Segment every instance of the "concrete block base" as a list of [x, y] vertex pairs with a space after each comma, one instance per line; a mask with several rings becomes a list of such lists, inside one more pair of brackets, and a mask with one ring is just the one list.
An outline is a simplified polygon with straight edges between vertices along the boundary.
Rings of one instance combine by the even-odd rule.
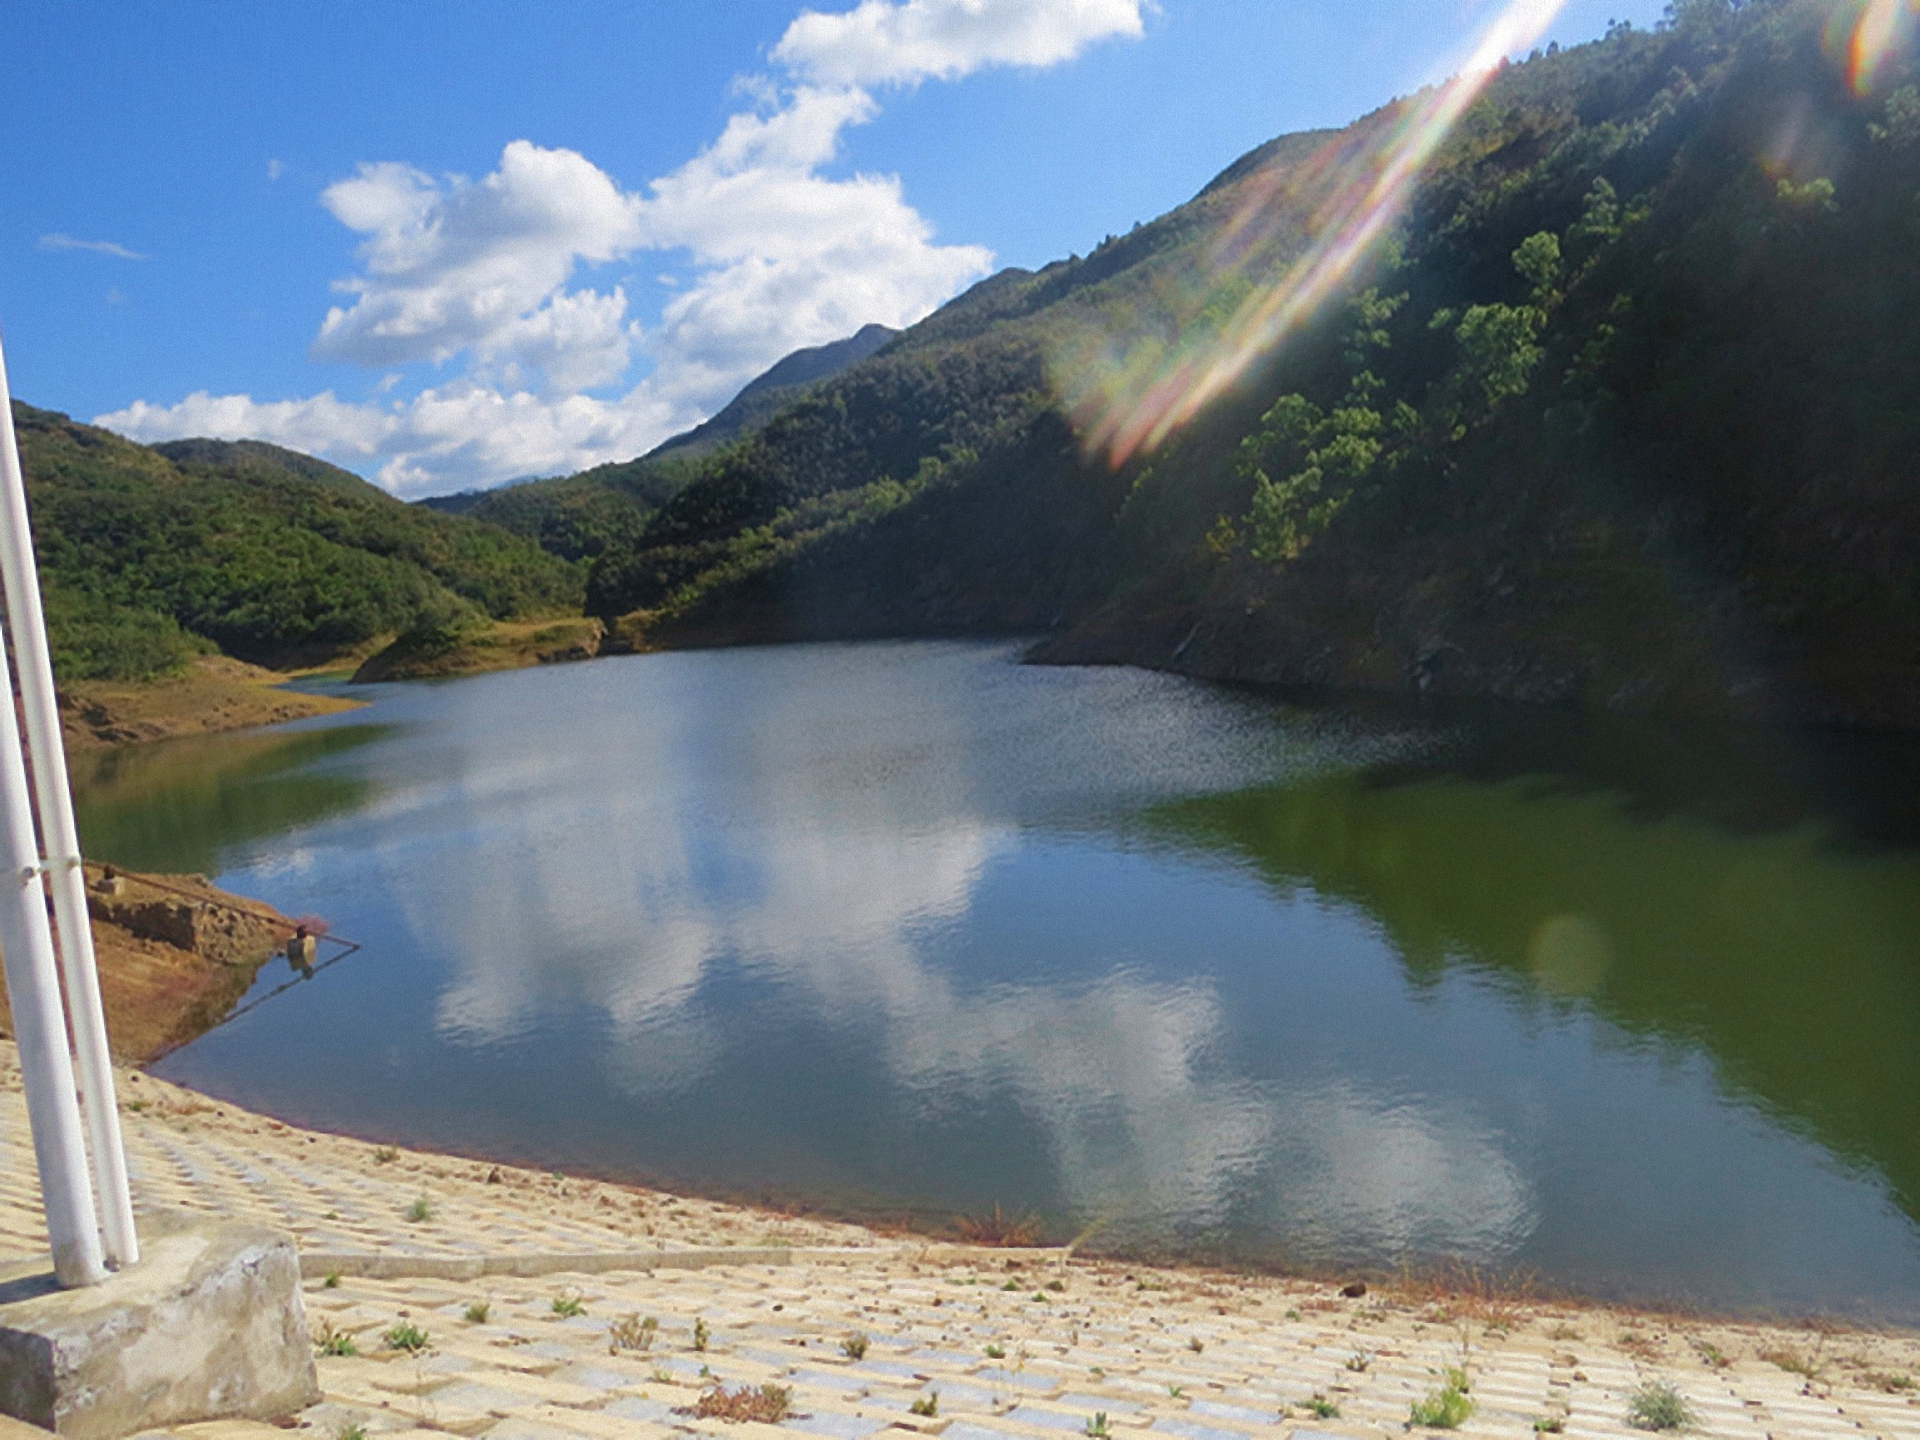
[[292, 1236], [256, 1225], [149, 1216], [141, 1224], [142, 1261], [98, 1286], [64, 1291], [54, 1288], [50, 1272], [0, 1281], [0, 1413], [79, 1440], [113, 1440], [145, 1429], [223, 1418], [275, 1419], [319, 1400], [312, 1347], [299, 1286], [299, 1260]]

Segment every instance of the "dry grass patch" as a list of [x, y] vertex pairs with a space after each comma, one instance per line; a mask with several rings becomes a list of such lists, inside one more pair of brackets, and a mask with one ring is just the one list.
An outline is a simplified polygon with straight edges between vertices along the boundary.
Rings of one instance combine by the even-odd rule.
[[1038, 1245], [1041, 1235], [1039, 1218], [1030, 1212], [1017, 1215], [1005, 1213], [996, 1201], [990, 1212], [977, 1217], [962, 1215], [955, 1218], [954, 1225], [960, 1237], [968, 1243], [990, 1247], [1023, 1248]]
[[683, 1411], [701, 1419], [711, 1418], [733, 1423], [753, 1421], [774, 1425], [788, 1418], [791, 1408], [791, 1388], [770, 1383], [759, 1386], [743, 1385], [732, 1391], [719, 1384], [703, 1391], [695, 1405]]

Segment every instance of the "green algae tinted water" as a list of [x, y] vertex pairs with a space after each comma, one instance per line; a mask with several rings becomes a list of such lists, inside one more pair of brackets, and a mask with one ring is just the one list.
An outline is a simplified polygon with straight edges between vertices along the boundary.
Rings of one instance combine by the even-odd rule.
[[[161, 1074], [303, 1123], [479, 1155], [884, 1218], [1032, 1208], [1060, 1238], [1101, 1221], [1097, 1243], [1159, 1254], [1302, 1266], [1468, 1263], [1551, 1286], [1644, 1300], [1920, 1321], [1920, 745], [1813, 734], [1726, 734], [1541, 712], [1292, 701], [1126, 670], [1024, 668], [1008, 644], [926, 643], [788, 647], [636, 657], [439, 684], [373, 687], [371, 709], [274, 732], [114, 753], [78, 779], [90, 852], [136, 868], [201, 870], [294, 914], [318, 914], [367, 948], [161, 1061]], [[253, 999], [290, 979], [271, 965]]]

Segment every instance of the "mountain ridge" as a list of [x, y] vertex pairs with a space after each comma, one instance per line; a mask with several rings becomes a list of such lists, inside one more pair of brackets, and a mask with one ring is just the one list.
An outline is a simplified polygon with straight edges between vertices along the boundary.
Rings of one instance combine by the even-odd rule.
[[1920, 181], [1920, 97], [1910, 68], [1861, 97], [1825, 50], [1828, 0], [1678, 0], [1653, 32], [1615, 25], [1602, 41], [1533, 55], [1498, 71], [1434, 153], [1393, 233], [1305, 323], [1150, 454], [1112, 466], [1086, 446], [1092, 419], [1126, 411], [1134, 387], [1208, 345], [1308, 254], [1328, 206], [1418, 119], [1418, 96], [1338, 130], [1278, 138], [1235, 160], [1185, 205], [1080, 257], [990, 277], [709, 459], [643, 528], [593, 558], [587, 603], [627, 644], [653, 646], [826, 636], [1043, 630], [1042, 660], [1138, 663], [1222, 678], [1846, 724], [1920, 726], [1920, 508], [1901, 456], [1920, 452], [1915, 418], [1898, 398], [1920, 384], [1920, 290], [1905, 254]]
[[642, 458], [657, 459], [673, 453], [702, 454], [771, 418], [810, 384], [829, 377], [871, 356], [903, 332], [890, 327], [871, 322], [849, 337], [823, 345], [795, 350], [745, 385], [720, 411], [699, 425], [661, 442]]
[[[1149, 452], [1111, 461], [1090, 439], [1230, 344], [1245, 316], [1312, 259], [1327, 218], [1419, 119], [1422, 96], [1394, 103], [1341, 129], [1277, 137], [1233, 161], [1182, 206], [1066, 261], [991, 275], [865, 357], [777, 396], [773, 412], [705, 453], [652, 455], [494, 494], [485, 503], [571, 568], [610, 650], [824, 637], [1042, 632], [1035, 658], [1064, 663], [1132, 663], [1225, 679], [1849, 725], [1920, 727], [1920, 503], [1909, 458], [1920, 445], [1920, 290], [1909, 252], [1920, 206], [1920, 88], [1910, 67], [1860, 96], [1823, 49], [1832, 0], [1676, 0], [1656, 31], [1614, 26], [1605, 38], [1501, 68], [1431, 156], [1391, 233], [1295, 330]], [[237, 473], [271, 456], [227, 454]]]

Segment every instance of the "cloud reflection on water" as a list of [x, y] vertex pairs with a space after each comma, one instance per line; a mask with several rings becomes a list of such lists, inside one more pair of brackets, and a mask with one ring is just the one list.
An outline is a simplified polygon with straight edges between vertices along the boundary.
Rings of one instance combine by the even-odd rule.
[[[583, 1008], [601, 1016], [608, 1043], [589, 1058], [613, 1088], [646, 1103], [699, 1089], [737, 1057], [739, 980], [751, 983], [754, 1007], [782, 1007], [807, 1034], [869, 1036], [889, 1095], [928, 1121], [1010, 1102], [1042, 1137], [1059, 1206], [1154, 1238], [1225, 1231], [1251, 1196], [1269, 1192], [1274, 1224], [1317, 1253], [1386, 1253], [1435, 1244], [1491, 1261], [1512, 1252], [1533, 1224], [1529, 1189], [1492, 1128], [1462, 1100], [1368, 1092], [1365, 1078], [1286, 1095], [1218, 1060], [1229, 1033], [1217, 984], [1205, 974], [1159, 976], [1121, 951], [1052, 974], [980, 976], [947, 962], [942, 937], [967, 920], [985, 874], [1032, 839], [988, 777], [1040, 757], [1058, 766], [1061, 737], [984, 733], [974, 714], [909, 686], [849, 696], [842, 687], [876, 680], [795, 668], [790, 684], [688, 691], [638, 725], [609, 709], [584, 745], [530, 747], [483, 686], [441, 698], [490, 711], [487, 723], [444, 725], [459, 740], [437, 783], [387, 795], [384, 829], [400, 834], [432, 820], [416, 811], [454, 808], [467, 841], [458, 864], [426, 865], [403, 843], [382, 854], [416, 940], [445, 966], [434, 1018], [443, 1041], [481, 1050], [527, 1041], [558, 1011]], [[1210, 701], [1151, 676], [1114, 676], [1134, 703], [1105, 706], [1072, 784], [1103, 785], [1102, 765], [1142, 771], [1141, 756], [1160, 750], [1229, 784], [1272, 773], [1273, 756], [1237, 737], [1228, 697]]]

